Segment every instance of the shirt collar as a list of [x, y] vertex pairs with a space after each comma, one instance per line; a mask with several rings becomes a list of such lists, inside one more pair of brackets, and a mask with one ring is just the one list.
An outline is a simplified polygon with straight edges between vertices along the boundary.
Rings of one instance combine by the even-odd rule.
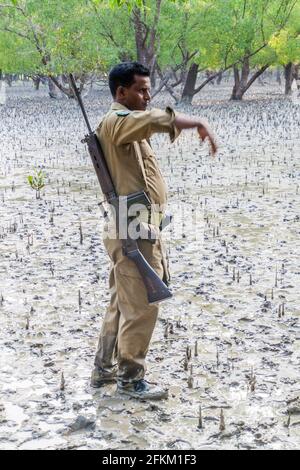
[[127, 108], [123, 105], [117, 102], [113, 102], [111, 105], [111, 108], [109, 109], [114, 110], [128, 110], [128, 108]]

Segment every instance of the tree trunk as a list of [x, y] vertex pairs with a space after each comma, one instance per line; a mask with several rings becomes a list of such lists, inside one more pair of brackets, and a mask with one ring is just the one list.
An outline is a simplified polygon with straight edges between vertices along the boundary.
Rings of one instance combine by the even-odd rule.
[[241, 77], [238, 69], [235, 65], [234, 70], [234, 85], [231, 97], [231, 100], [242, 100], [245, 92], [249, 77], [250, 72], [250, 68], [249, 57], [245, 57], [243, 61], [243, 63], [241, 73]]
[[34, 85], [36, 91], [38, 91], [40, 87], [41, 79], [39, 76], [34, 76], [36, 77], [32, 77], [32, 78]]
[[285, 84], [285, 95], [291, 95], [292, 91], [293, 73], [293, 62], [292, 64], [291, 62], [284, 66]]
[[51, 79], [52, 78], [48, 78], [49, 93], [49, 97], [53, 99], [57, 99], [58, 97], [57, 92], [57, 88], [54, 83]]
[[137, 57], [137, 61], [143, 64], [144, 65], [146, 65], [146, 51], [144, 45], [144, 40], [146, 32], [145, 31], [145, 27], [142, 22], [141, 19], [141, 12], [139, 8], [135, 8], [133, 12], [133, 20], [135, 33], [136, 51]]
[[12, 87], [13, 78], [12, 74], [6, 74], [5, 77], [5, 79], [9, 87]]
[[240, 89], [240, 74], [238, 69], [235, 65], [233, 68], [234, 76], [234, 84], [231, 97], [231, 100], [235, 100], [240, 99], [242, 98], [237, 98], [238, 92]]
[[299, 72], [300, 64], [298, 64], [294, 66], [294, 78], [296, 81], [297, 89], [299, 93], [300, 91], [300, 79]]
[[218, 76], [216, 81], [217, 85], [220, 85], [222, 81], [223, 77], [223, 75], [221, 72]]
[[[139, 7], [134, 8], [132, 17], [134, 26], [137, 57], [138, 62], [139, 62], [150, 69], [150, 78], [152, 86], [155, 86], [156, 71], [157, 57], [156, 52], [159, 47], [159, 38], [157, 32], [158, 25], [160, 17], [161, 7], [162, 0], [156, 0], [156, 6], [155, 13], [152, 25], [150, 27], [146, 22], [147, 10], [142, 10]], [[142, 11], [145, 17], [142, 20]]]
[[257, 79], [269, 68], [270, 64], [266, 64], [259, 69], [253, 74], [251, 78], [249, 78], [250, 74], [250, 70], [249, 57], [243, 63], [241, 74], [241, 77], [237, 67], [234, 67], [234, 85], [231, 97], [231, 100], [242, 100], [245, 93], [252, 85], [255, 81]]
[[4, 105], [6, 101], [5, 88], [4, 76], [1, 69], [0, 70], [0, 105]]
[[188, 71], [187, 76], [183, 90], [180, 101], [182, 103], [191, 104], [195, 91], [196, 84], [199, 65], [195, 63], [192, 63]]

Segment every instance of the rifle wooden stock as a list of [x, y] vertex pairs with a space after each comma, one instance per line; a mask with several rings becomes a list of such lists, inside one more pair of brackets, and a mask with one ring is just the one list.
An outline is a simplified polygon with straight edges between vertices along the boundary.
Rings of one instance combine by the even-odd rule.
[[[70, 74], [70, 80], [88, 128], [89, 133], [83, 141], [87, 143], [88, 148], [100, 185], [102, 191], [108, 203], [113, 205], [118, 210], [118, 197], [99, 141], [97, 136], [92, 130], [87, 117], [81, 97], [72, 74]], [[157, 303], [172, 297], [171, 292], [146, 260], [140, 251], [136, 240], [131, 239], [128, 234], [127, 239], [121, 239], [123, 251], [124, 255], [134, 262], [140, 274], [146, 289], [149, 304]], [[119, 214], [116, 219], [119, 220]]]
[[144, 257], [138, 248], [137, 241], [130, 239], [122, 240], [123, 250], [124, 254], [131, 260], [134, 262], [143, 280], [145, 287], [147, 291], [147, 295], [149, 304], [157, 303], [172, 297], [172, 294], [163, 281], [159, 278], [157, 274], [149, 264]]

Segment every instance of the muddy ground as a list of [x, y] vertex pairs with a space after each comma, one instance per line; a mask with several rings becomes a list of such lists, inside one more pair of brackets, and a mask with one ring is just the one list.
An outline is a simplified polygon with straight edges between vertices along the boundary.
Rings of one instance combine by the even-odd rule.
[[[0, 308], [1, 344], [0, 449], [298, 449], [300, 440], [300, 293], [300, 198], [299, 194], [300, 104], [298, 100], [284, 98], [277, 84], [256, 85], [243, 103], [227, 102], [231, 87], [224, 83], [219, 86], [208, 86], [187, 112], [207, 117], [215, 130], [220, 144], [219, 157], [209, 158], [206, 145], [201, 147], [194, 132], [183, 133], [173, 146], [164, 134], [153, 139], [170, 192], [170, 205], [176, 208], [191, 205], [202, 221], [195, 236], [193, 227], [186, 222], [181, 235], [166, 233], [174, 297], [163, 305], [148, 358], [148, 379], [170, 387], [170, 400], [156, 403], [139, 402], [117, 396], [114, 385], [98, 390], [90, 389], [89, 382], [100, 325], [109, 296], [107, 287], [109, 263], [101, 242], [102, 220], [97, 203], [101, 197], [97, 181], [86, 151], [80, 141], [85, 132], [83, 120], [75, 103], [67, 99], [50, 100], [44, 88], [35, 93], [31, 86], [16, 85], [7, 91], [7, 101], [0, 109]], [[93, 90], [85, 100], [94, 126], [108, 106], [109, 94]], [[25, 180], [37, 166], [43, 168], [47, 176], [40, 201]], [[166, 95], [154, 100], [157, 107], [172, 102]], [[202, 429], [199, 425], [199, 406], [202, 413]], [[63, 372], [65, 385], [60, 391]], [[222, 411], [225, 423], [220, 427]], [[83, 239], [80, 244], [80, 225]]]

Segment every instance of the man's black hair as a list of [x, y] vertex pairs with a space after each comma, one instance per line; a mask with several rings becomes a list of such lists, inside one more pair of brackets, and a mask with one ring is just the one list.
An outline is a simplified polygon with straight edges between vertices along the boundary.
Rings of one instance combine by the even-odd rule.
[[129, 87], [134, 83], [134, 75], [140, 75], [148, 77], [150, 76], [150, 70], [143, 65], [137, 62], [124, 62], [112, 67], [114, 68], [110, 71], [109, 78], [109, 85], [112, 96], [115, 97], [118, 86]]

